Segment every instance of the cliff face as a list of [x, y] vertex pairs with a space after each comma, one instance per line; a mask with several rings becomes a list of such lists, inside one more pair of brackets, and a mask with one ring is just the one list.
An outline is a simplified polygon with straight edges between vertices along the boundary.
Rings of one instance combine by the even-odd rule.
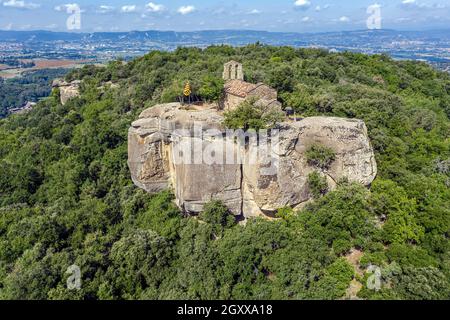
[[306, 158], [306, 151], [314, 144], [321, 144], [334, 150], [337, 158], [328, 169], [320, 172], [327, 180], [331, 190], [335, 187], [337, 181], [345, 177], [350, 181], [356, 181], [368, 186], [376, 177], [377, 169], [373, 151], [370, 145], [365, 124], [361, 121], [336, 118], [318, 117], [308, 118], [298, 122], [290, 122], [282, 123], [278, 132], [272, 134], [267, 140], [267, 144], [249, 138], [241, 140], [228, 134], [221, 124], [223, 119], [220, 113], [213, 109], [203, 110], [187, 110], [177, 103], [156, 106], [144, 111], [130, 129], [128, 147], [129, 159], [128, 163], [134, 183], [148, 192], [155, 193], [173, 187], [179, 207], [190, 213], [197, 213], [201, 211], [204, 204], [213, 199], [222, 200], [235, 215], [243, 214], [245, 218], [266, 215], [273, 215], [279, 208], [287, 206], [298, 207], [312, 198], [308, 183], [308, 175], [317, 169], [309, 165]]

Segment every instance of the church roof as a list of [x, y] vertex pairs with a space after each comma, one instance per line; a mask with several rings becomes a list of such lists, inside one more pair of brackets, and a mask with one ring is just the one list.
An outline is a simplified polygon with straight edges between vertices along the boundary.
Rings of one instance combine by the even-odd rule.
[[226, 81], [224, 88], [226, 93], [230, 94], [244, 98], [252, 91], [257, 87], [257, 85], [240, 80], [231, 80], [227, 82]]
[[273, 90], [268, 86], [263, 83], [253, 84], [242, 80], [238, 80], [234, 79], [236, 80], [231, 80], [226, 82], [224, 86], [225, 93], [234, 95], [240, 97], [245, 98], [250, 95], [253, 91], [261, 87], [264, 87], [268, 89]]

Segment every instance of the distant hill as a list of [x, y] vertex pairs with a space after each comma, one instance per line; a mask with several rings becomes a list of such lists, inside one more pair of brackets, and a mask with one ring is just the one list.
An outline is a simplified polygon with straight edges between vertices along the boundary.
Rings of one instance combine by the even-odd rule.
[[227, 43], [232, 44], [260, 42], [271, 44], [281, 44], [285, 43], [298, 44], [304, 44], [314, 42], [322, 43], [326, 39], [328, 44], [335, 42], [342, 43], [349, 39], [353, 43], [370, 38], [370, 42], [388, 38], [395, 39], [413, 40], [416, 39], [437, 39], [441, 40], [450, 39], [450, 30], [416, 31], [373, 30], [315, 33], [273, 32], [245, 30], [212, 30], [188, 32], [162, 31], [101, 32], [88, 33], [38, 31], [0, 31], [0, 41], [33, 42], [62, 41], [76, 41], [121, 40], [140, 41], [147, 40], [184, 43], [188, 41], [199, 43], [208, 44]]
[[38, 102], [41, 98], [46, 97], [51, 93], [51, 83], [54, 78], [63, 76], [69, 71], [66, 69], [42, 69], [44, 70], [31, 71], [25, 72], [21, 77], [5, 80], [0, 77], [0, 119], [8, 115], [10, 109], [20, 108], [24, 106], [29, 102]]
[[[397, 59], [421, 60], [430, 62], [443, 71], [450, 63], [450, 30], [418, 31], [368, 30], [319, 33], [274, 32], [243, 30], [215, 30], [190, 32], [158, 31], [152, 31], [108, 32], [89, 33], [34, 31], [0, 31], [0, 42], [7, 43], [19, 43], [23, 45], [23, 52], [29, 54], [37, 54], [39, 58], [60, 58], [80, 59], [87, 57], [96, 58], [100, 61], [108, 61], [119, 57], [124, 58], [131, 58], [143, 55], [148, 52], [154, 50], [172, 51], [181, 46], [206, 48], [211, 45], [222, 45], [243, 46], [255, 43], [278, 46], [309, 47], [316, 47], [339, 52], [349, 51], [370, 54], [387, 54]], [[16, 52], [19, 56], [22, 52]]]

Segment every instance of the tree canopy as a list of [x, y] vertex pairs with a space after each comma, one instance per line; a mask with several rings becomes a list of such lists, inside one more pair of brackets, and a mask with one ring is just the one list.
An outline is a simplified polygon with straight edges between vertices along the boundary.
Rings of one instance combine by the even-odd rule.
[[[88, 66], [70, 73], [66, 80], [82, 79], [81, 96], [61, 106], [56, 93], [43, 100], [28, 114], [10, 116], [0, 122], [0, 299], [338, 299], [344, 297], [352, 280], [360, 281], [364, 288], [357, 295], [366, 299], [450, 299], [450, 192], [449, 157], [450, 76], [421, 62], [395, 61], [384, 55], [366, 55], [354, 53], [329, 53], [323, 50], [265, 46], [257, 44], [243, 47], [215, 46], [204, 49], [180, 48], [173, 52], [154, 51], [129, 63], [113, 62], [104, 67]], [[170, 191], [151, 196], [133, 185], [127, 166], [127, 130], [142, 110], [164, 101], [176, 99], [175, 88], [189, 80], [193, 88], [209, 99], [217, 98], [223, 63], [233, 59], [243, 63], [247, 81], [268, 83], [278, 89], [285, 107], [291, 107], [304, 117], [322, 115], [363, 119], [366, 123], [379, 167], [379, 176], [369, 190], [357, 184], [339, 183], [336, 190], [323, 193], [300, 211], [280, 207], [280, 220], [252, 219], [245, 225], [236, 223], [220, 203], [214, 202], [198, 217], [185, 217], [175, 205]], [[366, 287], [366, 281], [375, 274], [368, 269], [370, 265], [381, 268], [382, 285], [379, 291]], [[81, 269], [81, 290], [69, 290], [67, 284], [73, 264]], [[329, 152], [317, 150], [319, 165], [329, 163]], [[363, 256], [356, 263], [348, 257], [357, 249]], [[364, 274], [358, 276], [358, 266]]]

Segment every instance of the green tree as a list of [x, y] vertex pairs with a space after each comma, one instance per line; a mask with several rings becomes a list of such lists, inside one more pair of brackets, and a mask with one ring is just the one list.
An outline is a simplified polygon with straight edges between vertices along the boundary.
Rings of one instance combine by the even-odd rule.
[[112, 246], [110, 257], [112, 264], [107, 273], [106, 276], [111, 286], [111, 291], [117, 298], [130, 299], [138, 299], [145, 293], [146, 297], [155, 299], [157, 296], [157, 290], [161, 282], [165, 277], [164, 271], [167, 270], [170, 259], [172, 254], [170, 246], [166, 239], [162, 237], [150, 230], [137, 230], [122, 238]]
[[333, 162], [336, 158], [336, 154], [332, 149], [322, 145], [314, 144], [307, 150], [306, 155], [308, 163], [309, 164], [323, 170], [328, 169]]
[[208, 75], [202, 78], [200, 87], [198, 91], [198, 93], [202, 99], [204, 99], [209, 102], [209, 101], [213, 101], [217, 102], [221, 99], [223, 95], [223, 91], [224, 83], [223, 79]]
[[354, 269], [344, 258], [340, 258], [333, 263], [324, 270], [324, 274], [317, 282], [313, 283], [312, 294], [312, 298], [317, 299], [335, 299], [342, 298], [345, 294], [346, 290], [349, 286], [350, 282], [353, 278], [354, 274]]
[[316, 198], [319, 198], [324, 195], [328, 192], [328, 183], [326, 177], [321, 176], [320, 172], [315, 171], [308, 175], [308, 186], [312, 195]]
[[282, 121], [284, 117], [283, 113], [271, 108], [266, 108], [260, 104], [256, 99], [249, 99], [240, 104], [236, 109], [224, 113], [224, 124], [227, 128], [234, 129], [242, 129], [245, 131], [252, 129], [258, 131], [262, 129], [269, 129], [275, 127], [277, 123]]
[[228, 208], [220, 201], [211, 201], [205, 205], [203, 210], [198, 217], [203, 221], [209, 223], [212, 227], [216, 237], [222, 236], [225, 229], [230, 227], [234, 225], [236, 219], [230, 212]]

